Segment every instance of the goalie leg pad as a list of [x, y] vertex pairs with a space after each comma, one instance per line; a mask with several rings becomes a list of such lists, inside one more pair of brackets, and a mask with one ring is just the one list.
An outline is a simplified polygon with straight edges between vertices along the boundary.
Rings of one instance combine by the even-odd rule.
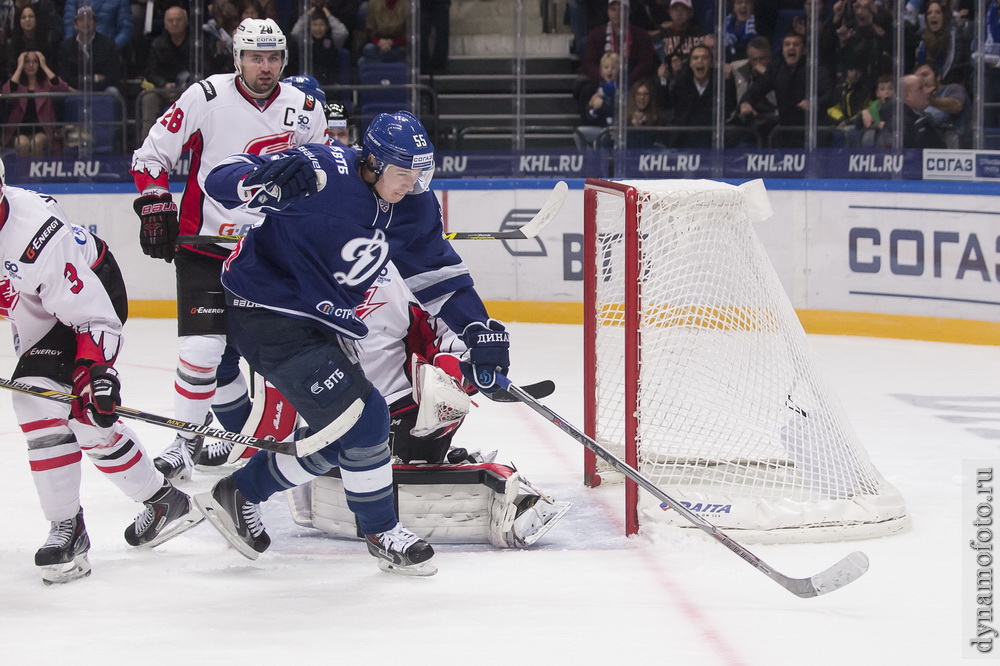
[[[259, 438], [273, 437], [276, 441], [284, 441], [294, 433], [297, 419], [297, 412], [294, 407], [274, 386], [260, 375], [255, 373], [253, 378], [254, 386], [254, 398], [249, 415], [240, 433]], [[228, 463], [252, 456], [256, 449], [239, 444], [234, 444], [228, 456]]]
[[[436, 465], [393, 465], [400, 523], [431, 544], [490, 544], [499, 548], [523, 548], [536, 543], [570, 508], [570, 503], [553, 501], [533, 488], [512, 467], [496, 464]], [[335, 469], [313, 481], [310, 519], [314, 527], [336, 536], [361, 538], [355, 517], [348, 507], [339, 470]], [[289, 498], [294, 518], [297, 508]]]

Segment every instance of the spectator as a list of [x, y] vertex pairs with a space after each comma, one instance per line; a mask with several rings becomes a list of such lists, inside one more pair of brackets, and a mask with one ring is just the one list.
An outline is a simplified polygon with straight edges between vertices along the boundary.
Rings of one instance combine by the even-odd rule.
[[335, 49], [343, 48], [347, 42], [349, 35], [348, 29], [344, 23], [329, 10], [325, 0], [311, 0], [312, 4], [305, 13], [300, 15], [291, 30], [291, 34], [299, 49], [303, 48], [307, 30], [312, 33], [314, 41], [317, 37], [316, 32], [312, 25], [312, 21], [318, 18], [324, 20], [324, 31], [319, 35], [325, 35], [328, 29], [330, 38]]
[[628, 127], [640, 127], [661, 126], [666, 123], [666, 115], [654, 98], [652, 85], [647, 81], [640, 81], [630, 88], [627, 104]]
[[858, 67], [850, 67], [847, 71], [843, 81], [838, 87], [833, 102], [826, 110], [827, 118], [841, 131], [834, 134], [834, 147], [856, 147], [859, 140], [857, 129], [861, 114], [870, 104], [870, 97], [867, 93], [862, 80], [862, 70]]
[[368, 41], [362, 48], [359, 64], [370, 62], [398, 62], [406, 59], [406, 26], [409, 15], [409, 6], [407, 0], [369, 0], [366, 19], [366, 30]]
[[[714, 109], [716, 104], [714, 59], [712, 51], [707, 45], [696, 45], [691, 51], [687, 65], [676, 78], [670, 94], [674, 111], [674, 125], [690, 127], [706, 127], [715, 125]], [[712, 147], [712, 131], [696, 130], [678, 133], [672, 143], [674, 147], [699, 148]], [[734, 93], [730, 90], [724, 97], [724, 116], [730, 115], [735, 104]]]
[[656, 48], [661, 61], [658, 71], [661, 85], [669, 85], [681, 71], [694, 47], [703, 43], [706, 39], [704, 30], [694, 21], [694, 15], [691, 0], [671, 0], [669, 10], [671, 21], [670, 26], [662, 31], [661, 39]]
[[421, 0], [420, 4], [421, 14], [420, 22], [421, 28], [421, 73], [432, 73], [437, 74], [446, 72], [448, 63], [450, 30], [450, 12], [451, 0]]
[[846, 16], [836, 31], [835, 59], [837, 76], [841, 80], [845, 79], [847, 70], [855, 68], [862, 72], [862, 85], [867, 90], [873, 90], [878, 76], [891, 72], [891, 59], [889, 53], [891, 40], [886, 30], [875, 22], [874, 0], [853, 0], [853, 20]]
[[929, 104], [923, 111], [941, 135], [948, 149], [960, 149], [971, 148], [970, 126], [971, 122], [971, 107], [967, 90], [959, 83], [950, 83], [942, 86], [942, 81], [937, 71], [929, 61], [915, 67], [914, 73], [922, 79], [931, 92]]
[[[932, 86], [914, 73], [901, 78], [900, 84], [903, 106], [902, 133], [902, 144], [905, 149], [946, 149], [946, 143], [924, 111], [931, 104]], [[889, 105], [883, 105], [882, 114], [886, 124], [879, 137], [878, 146], [891, 149], [893, 136], [899, 126]]]
[[[341, 55], [339, 51], [337, 33], [333, 32], [334, 21], [338, 24], [338, 32], [342, 29], [343, 40], [346, 41], [348, 35], [344, 26], [335, 16], [327, 17], [318, 12], [307, 18], [312, 56], [312, 74], [322, 87], [337, 84], [350, 84], [349, 80], [341, 81]], [[293, 44], [295, 48], [290, 53], [293, 61], [288, 68], [292, 71], [302, 71], [302, 54], [307, 41], [303, 38], [296, 39], [293, 33]], [[298, 22], [293, 30], [300, 27]]]
[[662, 38], [662, 31], [670, 26], [671, 21], [669, 11], [670, 0], [631, 0], [629, 19], [631, 23], [639, 26], [649, 32], [650, 38], [654, 43]]
[[84, 8], [90, 8], [94, 17], [96, 32], [113, 40], [119, 53], [132, 43], [133, 29], [131, 8], [129, 0], [66, 0], [63, 13], [64, 35], [68, 38], [74, 36], [79, 29], [76, 24], [78, 11]]
[[[734, 63], [731, 74], [736, 100], [743, 100], [749, 89], [766, 75], [772, 60], [772, 48], [770, 42], [766, 37], [758, 36], [751, 41], [747, 48], [748, 59], [743, 63]], [[759, 136], [766, 137], [777, 122], [777, 102], [775, 94], [773, 89], [753, 104], [751, 111], [742, 114], [737, 106], [732, 117], [732, 123], [753, 128]]]
[[[593, 29], [588, 33], [583, 61], [583, 70], [586, 77], [593, 84], [601, 82], [600, 65], [603, 54], [610, 52], [621, 54], [618, 42], [621, 22], [621, 3], [617, 0], [611, 0], [607, 7], [608, 22]], [[631, 22], [628, 26], [628, 80], [631, 85], [652, 75], [653, 71], [655, 51], [648, 32]], [[589, 99], [579, 94], [577, 99]]]
[[877, 81], [876, 90], [876, 96], [867, 109], [862, 111], [859, 121], [862, 131], [860, 145], [865, 146], [873, 146], [877, 141], [877, 136], [884, 128], [886, 123], [883, 117], [883, 109], [888, 109], [893, 102], [895, 88], [892, 77], [888, 75], [881, 75]]
[[[782, 57], [769, 68], [766, 74], [754, 83], [740, 101], [740, 114], [756, 114], [756, 109], [770, 92], [774, 91], [778, 112], [778, 125], [786, 127], [804, 128], [809, 104], [807, 97], [807, 68], [804, 40], [797, 32], [791, 31], [782, 39]], [[801, 147], [805, 145], [804, 129], [800, 136], [786, 135], [778, 140], [780, 147]], [[829, 93], [829, 84], [820, 69], [817, 86], [820, 108], [823, 108], [824, 97]]]
[[[44, 156], [50, 154], [60, 154], [61, 150], [54, 99], [50, 97], [27, 98], [21, 97], [7, 101], [12, 106], [6, 122], [18, 126], [5, 128], [4, 147], [13, 146], [17, 156]], [[69, 91], [69, 86], [48, 67], [44, 53], [37, 51], [24, 51], [18, 56], [16, 68], [11, 79], [4, 84], [1, 92], [5, 95], [13, 93], [64, 92]]]
[[731, 7], [731, 13], [726, 16], [724, 26], [725, 32], [724, 36], [725, 58], [727, 63], [746, 58], [748, 45], [757, 35], [754, 13], [754, 0], [732, 0]]
[[[52, 23], [51, 18], [59, 19], [49, 0], [41, 0], [41, 2], [18, 5], [12, 34], [6, 45], [6, 67], [5, 72], [8, 76], [14, 71], [21, 53], [25, 51], [37, 51], [42, 53], [48, 61], [55, 62], [56, 49], [61, 38], [60, 22]], [[47, 5], [49, 10], [44, 10]]]
[[103, 91], [116, 88], [120, 85], [122, 77], [122, 62], [114, 41], [110, 38], [97, 32], [95, 15], [90, 6], [82, 6], [77, 12], [74, 22], [74, 36], [63, 40], [59, 46], [57, 54], [57, 68], [70, 86], [77, 89], [84, 88], [81, 73], [80, 51], [89, 52], [92, 78], [91, 83], [93, 91]]
[[620, 61], [620, 55], [614, 52], [607, 52], [601, 57], [600, 72], [601, 80], [595, 84], [589, 84], [584, 88], [586, 101], [581, 114], [584, 125], [578, 128], [577, 133], [583, 137], [586, 144], [592, 146], [596, 140], [600, 137], [605, 129], [613, 124], [616, 104], [615, 98]]
[[164, 32], [154, 38], [151, 44], [145, 79], [153, 88], [164, 89], [175, 89], [177, 92], [160, 92], [148, 90], [142, 94], [140, 103], [141, 113], [141, 138], [145, 137], [149, 129], [166, 107], [173, 103], [191, 81], [191, 47], [189, 38], [187, 12], [179, 6], [172, 6], [164, 14]]
[[[987, 106], [984, 112], [984, 128], [995, 128], [1000, 127], [1000, 0], [991, 0], [986, 8], [985, 25], [985, 36], [982, 53], [976, 53], [975, 57], [984, 59], [985, 83], [983, 90], [977, 90], [976, 94], [982, 96], [985, 103], [997, 106]], [[986, 147], [993, 148], [997, 147], [994, 142]]]
[[947, 83], [967, 83], [971, 69], [970, 56], [971, 46], [963, 31], [960, 31], [941, 2], [931, 2], [927, 7], [925, 14], [926, 26], [915, 52], [915, 66], [927, 62], [931, 63], [937, 71], [941, 73], [941, 80]]

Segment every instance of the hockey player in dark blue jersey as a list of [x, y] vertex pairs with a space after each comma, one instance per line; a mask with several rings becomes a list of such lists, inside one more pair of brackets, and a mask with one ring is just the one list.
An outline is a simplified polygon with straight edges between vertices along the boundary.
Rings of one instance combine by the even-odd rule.
[[227, 293], [230, 340], [251, 366], [279, 389], [309, 425], [300, 435], [315, 453], [299, 458], [260, 451], [243, 467], [194, 500], [211, 521], [241, 553], [253, 560], [270, 545], [256, 506], [272, 495], [340, 467], [349, 506], [381, 569], [416, 576], [436, 573], [431, 546], [399, 524], [394, 506], [387, 406], [359, 366], [351, 341], [366, 336], [366, 326], [354, 313], [368, 289], [390, 259], [424, 309], [461, 334], [469, 350], [464, 372], [485, 395], [496, 391], [495, 372], [508, 372], [508, 336], [501, 323], [489, 317], [463, 261], [443, 237], [441, 209], [429, 187], [434, 171], [433, 147], [421, 123], [406, 111], [376, 116], [367, 130], [361, 152], [338, 145], [310, 144], [269, 157], [245, 154], [233, 156], [215, 168], [206, 181], [206, 193], [228, 208], [246, 206], [267, 211], [265, 222], [248, 233], [224, 264], [222, 281]]

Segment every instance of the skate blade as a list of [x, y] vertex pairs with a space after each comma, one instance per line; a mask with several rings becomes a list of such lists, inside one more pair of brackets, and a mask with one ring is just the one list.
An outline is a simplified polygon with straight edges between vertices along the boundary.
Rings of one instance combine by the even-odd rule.
[[149, 548], [154, 548], [175, 537], [191, 529], [201, 523], [206, 518], [196, 507], [192, 506], [191, 510], [186, 514], [168, 524], [158, 535], [149, 541], [143, 543], [138, 547]]
[[236, 531], [235, 526], [227, 513], [215, 500], [210, 492], [193, 496], [193, 503], [209, 522], [239, 553], [250, 560], [256, 560], [260, 554], [242, 540]]
[[82, 553], [74, 558], [71, 562], [53, 565], [49, 565], [41, 567], [42, 572], [41, 574], [43, 583], [47, 586], [55, 584], [65, 584], [81, 578], [88, 577], [91, 573], [91, 567], [86, 553]]
[[383, 571], [399, 575], [422, 577], [432, 576], [438, 572], [436, 565], [429, 560], [418, 564], [404, 566], [395, 564], [386, 560], [378, 559], [378, 567]]
[[515, 537], [518, 547], [529, 547], [539, 540], [567, 513], [572, 506], [571, 502], [552, 502], [556, 506], [560, 506], [559, 510], [555, 513], [532, 534], [524, 538]]

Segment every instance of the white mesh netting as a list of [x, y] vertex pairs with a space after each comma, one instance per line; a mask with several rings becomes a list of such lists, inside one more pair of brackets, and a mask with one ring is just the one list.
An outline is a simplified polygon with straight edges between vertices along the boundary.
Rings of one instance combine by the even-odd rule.
[[[836, 398], [817, 373], [804, 332], [752, 225], [745, 190], [712, 181], [644, 181], [631, 183], [638, 191], [640, 260], [630, 271], [625, 262], [625, 206], [622, 194], [598, 191], [596, 214], [596, 256], [588, 259], [596, 273], [596, 352], [597, 440], [622, 458], [626, 447], [625, 394], [637, 390], [638, 431], [636, 439], [639, 472], [720, 528], [735, 530], [747, 541], [819, 540], [868, 536], [898, 531], [908, 525], [903, 498], [875, 469], [849, 425]], [[626, 381], [624, 343], [626, 327], [625, 284], [629, 279], [640, 286], [640, 349], [637, 388]], [[689, 523], [640, 488], [638, 509], [640, 524], [654, 519], [688, 527]]]

